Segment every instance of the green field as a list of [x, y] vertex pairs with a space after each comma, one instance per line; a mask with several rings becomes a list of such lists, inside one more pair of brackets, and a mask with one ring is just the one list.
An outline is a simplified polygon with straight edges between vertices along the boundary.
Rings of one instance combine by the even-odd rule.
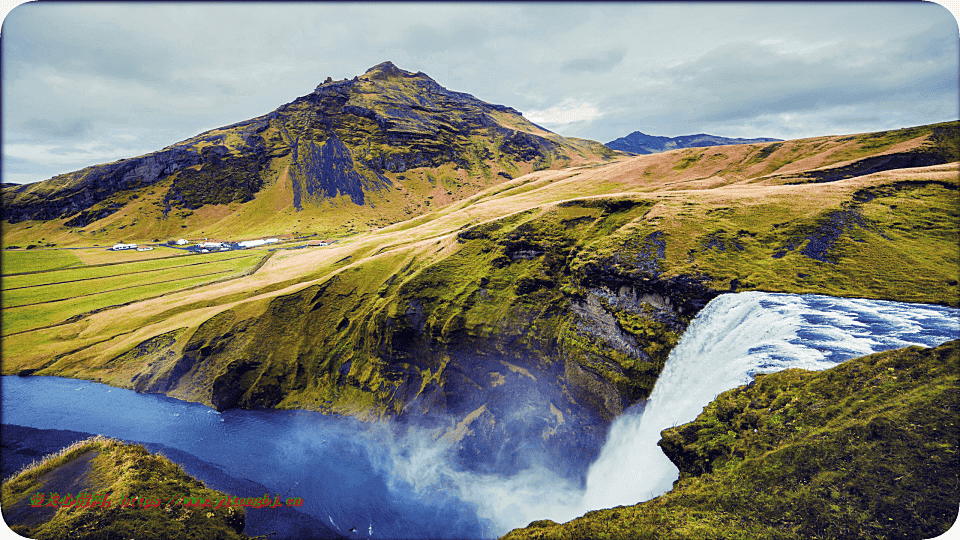
[[82, 265], [82, 261], [70, 250], [4, 250], [2, 254], [2, 275], [6, 277], [11, 274], [30, 272], [40, 272]]
[[83, 263], [72, 252], [62, 250], [16, 252], [9, 262], [5, 256], [2, 298], [3, 317], [2, 332], [4, 336], [57, 324], [84, 313], [154, 297], [245, 274], [267, 255], [262, 251], [244, 252], [225, 252], [191, 256], [183, 255], [142, 260], [132, 257], [130, 261], [96, 265], [76, 266]]

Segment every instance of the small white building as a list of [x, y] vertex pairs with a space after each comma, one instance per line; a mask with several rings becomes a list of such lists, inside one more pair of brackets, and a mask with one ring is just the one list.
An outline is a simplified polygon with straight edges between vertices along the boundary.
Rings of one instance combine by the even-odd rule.
[[142, 247], [138, 247], [135, 249], [139, 252], [149, 251], [154, 249], [153, 247], [149, 246], [140, 246]]
[[109, 249], [115, 251], [134, 249], [137, 249], [137, 244], [133, 244], [117, 243]]
[[280, 242], [278, 238], [269, 238], [267, 239], [263, 239], [242, 241], [237, 244], [242, 248], [248, 248], [261, 246], [267, 244]]
[[189, 242], [185, 239], [181, 238], [176, 241], [176, 245], [185, 245]]

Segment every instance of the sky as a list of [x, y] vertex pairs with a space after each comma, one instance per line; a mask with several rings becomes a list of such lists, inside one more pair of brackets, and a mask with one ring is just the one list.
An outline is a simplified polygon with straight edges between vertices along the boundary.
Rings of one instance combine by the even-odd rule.
[[608, 142], [638, 130], [650, 135], [675, 136], [702, 133], [731, 137], [796, 138], [877, 131], [959, 119], [960, 29], [953, 14], [940, 4], [919, 2], [823, 3], [383, 3], [31, 3], [21, 4], [8, 13], [2, 25], [2, 169], [4, 182], [31, 183], [88, 166], [149, 153], [207, 130], [259, 116], [312, 91], [327, 77], [351, 78], [388, 59], [404, 70], [426, 73], [444, 87], [519, 110], [527, 118], [558, 134]]

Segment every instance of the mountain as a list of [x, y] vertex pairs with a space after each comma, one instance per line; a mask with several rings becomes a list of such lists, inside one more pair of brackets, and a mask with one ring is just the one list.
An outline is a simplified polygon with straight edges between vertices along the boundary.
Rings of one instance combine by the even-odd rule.
[[771, 142], [779, 142], [783, 140], [772, 138], [756, 138], [750, 139], [721, 137], [707, 134], [701, 134], [672, 137], [655, 136], [644, 134], [638, 130], [626, 136], [619, 138], [606, 144], [611, 149], [637, 154], [649, 154], [684, 148], [703, 147]]
[[960, 392], [957, 381], [960, 342], [952, 341], [935, 348], [910, 347], [853, 359], [821, 373], [795, 369], [756, 377], [754, 383], [720, 394], [693, 422], [664, 430], [659, 445], [680, 471], [680, 478], [669, 493], [640, 504], [593, 512], [564, 524], [542, 519], [506, 535], [503, 540], [589, 538], [678, 540], [692, 538], [774, 538], [788, 540], [814, 538], [937, 538], [955, 524], [960, 496], [956, 488], [960, 460], [955, 449], [960, 431], [955, 421]]
[[[260, 117], [214, 129], [147, 155], [89, 167], [33, 184], [3, 187], [4, 220], [11, 225], [44, 220], [49, 235], [65, 242], [78, 238], [147, 240], [186, 235], [230, 237], [291, 232], [344, 233], [367, 226], [381, 226], [427, 212], [433, 207], [468, 197], [485, 188], [532, 171], [611, 160], [616, 154], [597, 142], [562, 137], [534, 125], [511, 107], [488, 104], [467, 94], [447, 90], [425, 74], [407, 72], [386, 61], [354, 79], [322, 82], [313, 92]], [[329, 216], [330, 208], [337, 208], [336, 216]]]

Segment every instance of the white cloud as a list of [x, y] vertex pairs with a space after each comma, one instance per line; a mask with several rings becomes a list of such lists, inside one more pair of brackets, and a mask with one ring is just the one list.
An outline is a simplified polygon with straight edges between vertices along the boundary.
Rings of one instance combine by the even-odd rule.
[[[725, 136], [810, 136], [839, 131], [862, 132], [889, 128], [884, 118], [898, 118], [912, 126], [957, 118], [957, 23], [940, 7], [929, 3], [875, 3], [800, 4], [534, 3], [501, 4], [189, 3], [32, 3], [19, 7], [3, 24], [4, 142], [39, 145], [29, 151], [39, 172], [60, 163], [68, 173], [65, 155], [95, 159], [125, 157], [106, 151], [111, 147], [156, 150], [204, 131], [259, 116], [312, 91], [325, 77], [350, 78], [387, 59], [409, 71], [423, 71], [445, 87], [526, 112], [524, 116], [563, 135], [608, 141], [636, 130], [670, 136], [707, 132]], [[763, 127], [764, 132], [716, 132], [732, 126]], [[830, 115], [838, 107], [846, 108], [842, 125]], [[100, 149], [83, 149], [82, 143], [103, 140]]]
[[546, 124], [563, 126], [577, 122], [590, 121], [601, 116], [599, 109], [594, 105], [589, 103], [568, 98], [559, 104], [547, 109], [539, 110], [532, 110], [524, 112], [524, 116], [532, 122]]
[[156, 149], [149, 150], [122, 148], [101, 143], [88, 142], [69, 146], [62, 145], [17, 143], [3, 145], [3, 154], [4, 160], [14, 158], [36, 163], [40, 163], [56, 165], [98, 164], [145, 154]]

